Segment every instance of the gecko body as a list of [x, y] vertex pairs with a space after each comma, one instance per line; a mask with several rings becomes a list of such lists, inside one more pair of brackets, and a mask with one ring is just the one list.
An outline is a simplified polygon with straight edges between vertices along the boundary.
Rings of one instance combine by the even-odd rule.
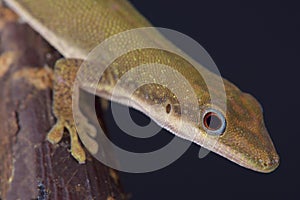
[[[139, 51], [132, 51], [118, 58], [109, 69], [104, 72], [103, 77], [96, 86], [87, 80], [81, 88], [88, 91], [95, 90], [98, 96], [109, 99], [118, 80], [127, 72], [142, 64], [155, 63], [168, 66], [183, 75], [190, 84], [198, 97], [199, 113], [194, 113], [192, 108], [186, 112], [200, 117], [196, 120], [184, 118], [183, 122], [186, 132], [178, 128], [178, 120], [182, 114], [178, 106], [178, 100], [168, 88], [152, 84], [141, 87], [134, 93], [133, 98], [129, 98], [129, 94], [126, 89], [115, 92], [120, 99], [131, 99], [130, 105], [148, 115], [160, 125], [166, 128], [179, 137], [186, 138], [190, 135], [195, 135], [194, 142], [207, 148], [244, 167], [261, 172], [272, 172], [279, 164], [279, 157], [265, 126], [261, 107], [254, 97], [239, 90], [235, 85], [224, 79], [223, 80], [227, 97], [227, 111], [221, 109], [218, 105], [212, 106], [210, 102], [210, 95], [203, 78], [197, 72], [190, 63], [167, 51], [149, 48]], [[75, 79], [77, 71], [82, 62], [94, 48], [106, 39], [116, 34], [132, 29], [152, 26], [130, 3], [124, 0], [5, 0], [5, 2], [62, 54], [66, 59], [57, 62], [55, 68], [54, 102], [53, 109], [57, 122], [48, 134], [48, 139], [53, 143], [58, 143], [61, 139], [64, 128], [68, 128], [71, 138], [71, 153], [80, 163], [85, 161], [85, 154], [79, 143], [72, 111], [72, 88], [70, 88]], [[145, 41], [154, 41], [162, 46], [173, 46], [167, 40], [158, 33], [144, 36]], [[204, 69], [202, 71], [212, 80], [216, 80], [218, 76]], [[209, 123], [211, 119], [216, 119], [218, 123], [213, 127]], [[160, 119], [163, 115], [171, 116], [167, 122]], [[155, 112], [148, 112], [149, 108], [157, 104]], [[215, 144], [212, 146], [205, 146], [205, 139]], [[221, 95], [217, 90], [213, 92], [215, 96]], [[121, 42], [118, 48], [125, 48]], [[171, 79], [170, 74], [162, 74]], [[118, 103], [127, 104], [120, 101], [116, 99]], [[162, 73], [157, 68], [156, 73]]]

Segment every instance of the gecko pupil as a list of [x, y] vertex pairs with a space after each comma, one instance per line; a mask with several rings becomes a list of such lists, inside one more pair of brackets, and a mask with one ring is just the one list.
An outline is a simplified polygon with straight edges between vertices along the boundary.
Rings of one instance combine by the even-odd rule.
[[222, 125], [222, 121], [221, 120], [217, 114], [212, 112], [210, 112], [206, 114], [204, 118], [204, 124], [207, 129], [214, 131], [220, 129]]

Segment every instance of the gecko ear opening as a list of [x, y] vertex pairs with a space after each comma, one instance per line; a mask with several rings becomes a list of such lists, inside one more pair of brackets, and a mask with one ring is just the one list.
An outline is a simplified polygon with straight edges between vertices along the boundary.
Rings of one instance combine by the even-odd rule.
[[222, 113], [214, 109], [208, 109], [203, 115], [202, 120], [202, 124], [205, 131], [209, 134], [218, 136], [223, 134], [226, 128], [226, 121]]

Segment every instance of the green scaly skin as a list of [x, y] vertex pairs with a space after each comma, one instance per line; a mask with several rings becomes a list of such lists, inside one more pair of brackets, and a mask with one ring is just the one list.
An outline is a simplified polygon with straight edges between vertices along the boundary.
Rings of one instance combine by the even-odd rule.
[[[72, 103], [70, 86], [73, 82], [78, 68], [82, 62], [77, 59], [86, 59], [89, 52], [108, 37], [121, 32], [135, 28], [152, 26], [131, 4], [124, 0], [13, 0], [5, 0], [15, 11], [69, 60], [60, 60], [56, 65], [56, 81], [54, 91], [54, 112], [58, 121], [47, 137], [51, 142], [56, 143], [60, 141], [64, 127], [68, 128], [72, 142], [72, 154], [80, 163], [86, 160], [84, 152], [79, 144], [72, 116], [71, 102]], [[135, 108], [143, 112], [152, 118], [159, 124], [172, 132], [179, 137], [188, 138], [188, 135], [196, 135], [194, 142], [207, 148], [244, 167], [261, 172], [272, 172], [279, 164], [279, 158], [264, 124], [262, 111], [260, 105], [251, 95], [241, 92], [238, 88], [223, 78], [227, 99], [227, 110], [218, 110], [225, 115], [227, 126], [225, 132], [219, 137], [207, 134], [201, 123], [195, 123], [196, 120], [185, 118], [183, 123], [186, 127], [186, 131], [181, 131], [177, 126], [177, 121], [181, 117], [180, 109], [176, 107], [178, 102], [171, 91], [167, 88], [151, 84], [139, 88], [134, 94], [131, 99]], [[152, 49], [134, 51], [124, 55], [115, 61], [111, 68], [107, 70], [97, 86], [93, 85], [88, 79], [84, 84], [84, 89], [88, 91], [93, 89], [97, 89], [97, 95], [109, 99], [118, 78], [134, 67], [144, 63], [156, 63], [168, 65], [180, 73], [189, 81], [198, 97], [200, 111], [199, 116], [207, 109], [211, 107], [208, 90], [203, 79], [195, 70], [191, 64], [171, 53], [164, 51]], [[162, 46], [170, 46], [169, 42], [158, 34], [147, 35], [146, 38], [157, 42]], [[166, 114], [166, 108], [170, 104], [172, 108], [171, 112], [167, 114], [171, 116], [170, 120], [163, 121], [158, 117]], [[203, 68], [201, 72], [212, 80], [217, 80], [217, 76]], [[155, 113], [149, 112], [141, 108], [148, 108], [154, 104], [159, 105]], [[116, 92], [121, 97], [129, 99], [129, 94], [125, 90]], [[206, 146], [204, 139], [216, 144], [213, 146]], [[213, 92], [216, 96], [220, 96], [219, 91], [215, 90]], [[124, 48], [120, 42], [119, 48]], [[166, 73], [165, 77], [172, 77]], [[192, 108], [186, 112], [193, 112]], [[219, 109], [218, 104], [214, 108]]]

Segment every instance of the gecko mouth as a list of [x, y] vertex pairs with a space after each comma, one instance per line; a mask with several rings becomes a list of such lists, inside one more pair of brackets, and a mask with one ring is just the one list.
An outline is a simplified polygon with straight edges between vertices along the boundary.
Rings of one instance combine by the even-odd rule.
[[264, 166], [260, 169], [263, 169], [259, 172], [266, 172], [266, 173], [274, 171], [279, 165], [280, 161], [279, 163], [279, 156], [276, 156], [270, 159], [270, 160], [266, 162], [262, 162], [262, 166]]
[[264, 173], [268, 173], [273, 171], [278, 167], [280, 162], [279, 161], [279, 157], [280, 156], [276, 155], [273, 157], [268, 158], [270, 159], [264, 160], [260, 159], [257, 161], [258, 160], [253, 160], [253, 161], [245, 165], [244, 167], [251, 169], [255, 171], [261, 172]]
[[274, 171], [279, 165], [280, 161], [279, 157], [276, 153], [272, 152], [265, 152], [269, 154], [271, 154], [267, 157], [263, 158], [264, 159], [255, 156], [251, 157], [250, 156], [246, 156], [242, 153], [238, 152], [233, 153], [231, 149], [224, 147], [218, 147], [213, 150], [213, 151], [220, 155], [241, 166], [258, 172], [267, 173]]
[[264, 136], [262, 141], [256, 141], [249, 145], [250, 147], [247, 155], [251, 155], [245, 160], [249, 160], [250, 164], [249, 168], [253, 169], [253, 170], [265, 173], [268, 173], [273, 171], [279, 166], [280, 160], [276, 150], [270, 137], [268, 132], [265, 127], [262, 127], [262, 129], [259, 134], [261, 134], [261, 136]]
[[[216, 145], [214, 151], [224, 157], [246, 168], [256, 171], [264, 173], [268, 173], [273, 171], [279, 166], [280, 160], [275, 148], [270, 138], [268, 136], [264, 142], [258, 143], [251, 140], [245, 140], [241, 143], [234, 145], [236, 146], [226, 144], [225, 140], [218, 141], [218, 145]], [[266, 130], [260, 134], [266, 134], [267, 132]]]

